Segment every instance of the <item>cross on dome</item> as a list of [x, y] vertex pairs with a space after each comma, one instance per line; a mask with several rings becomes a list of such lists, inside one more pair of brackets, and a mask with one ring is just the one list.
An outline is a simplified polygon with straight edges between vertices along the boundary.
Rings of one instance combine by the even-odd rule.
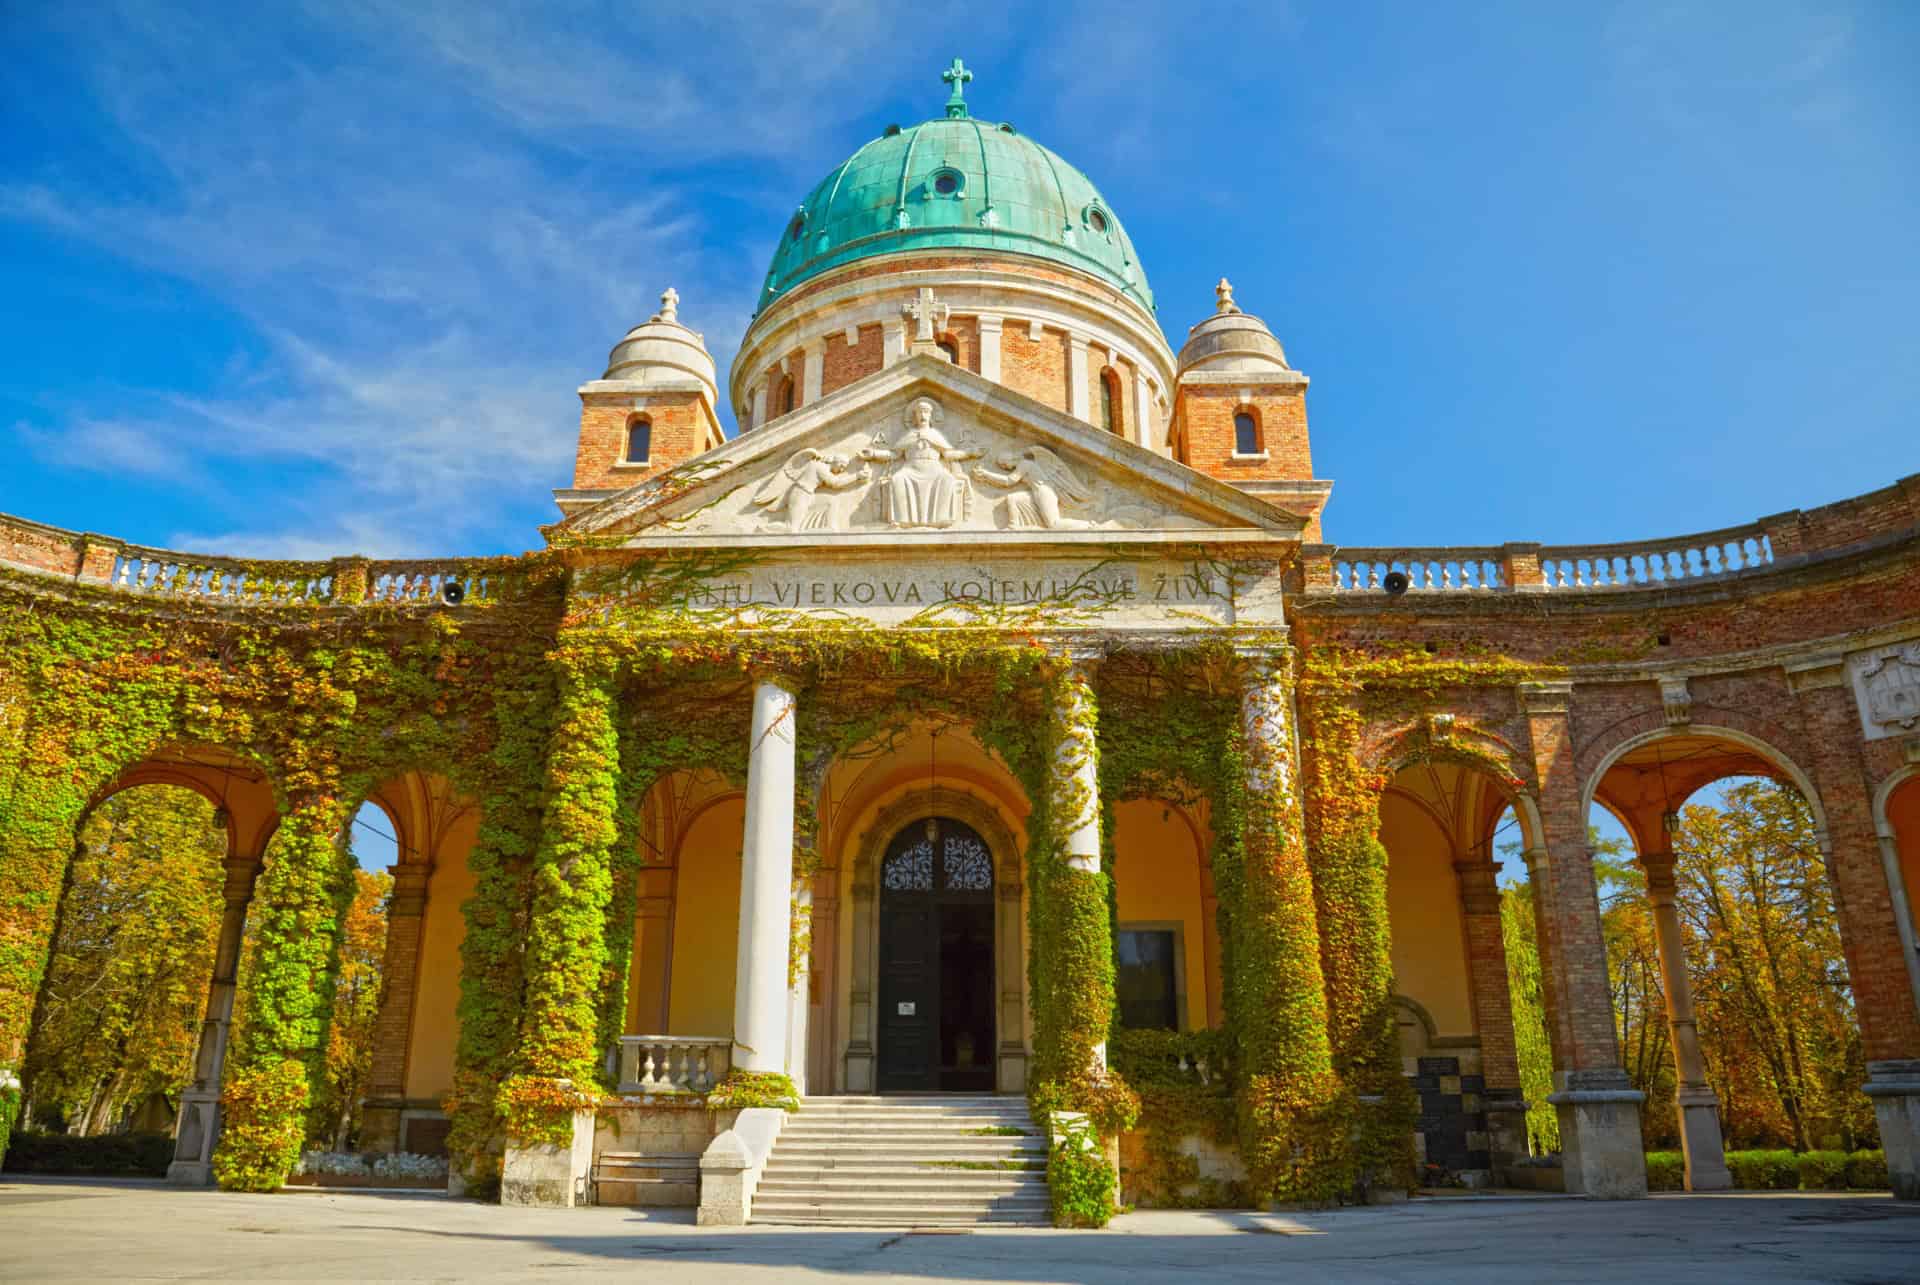
[[973, 72], [965, 68], [961, 59], [956, 57], [949, 68], [942, 73], [942, 80], [952, 86], [952, 92], [946, 104], [946, 114], [948, 118], [961, 119], [968, 117], [969, 113], [963, 94], [963, 86], [973, 79]]

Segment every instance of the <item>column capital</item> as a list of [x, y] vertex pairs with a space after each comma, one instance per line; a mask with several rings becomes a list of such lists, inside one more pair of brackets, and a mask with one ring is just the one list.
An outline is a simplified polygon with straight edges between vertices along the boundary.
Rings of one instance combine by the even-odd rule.
[[390, 903], [390, 914], [394, 916], [418, 916], [424, 913], [428, 888], [434, 867], [431, 862], [418, 863], [402, 863], [387, 867], [394, 880]]
[[999, 332], [1003, 326], [1003, 317], [998, 314], [981, 313], [977, 315], [976, 322], [978, 329], [982, 332]]
[[1526, 713], [1544, 715], [1559, 714], [1564, 715], [1569, 712], [1573, 683], [1565, 680], [1529, 681], [1520, 683], [1517, 690], [1521, 708]]
[[1104, 643], [1080, 640], [1070, 640], [1049, 644], [1049, 651], [1075, 669], [1084, 668], [1105, 659], [1108, 650]]
[[1233, 654], [1247, 667], [1279, 667], [1290, 663], [1296, 651], [1285, 638], [1269, 638], [1257, 640], [1238, 640], [1232, 643]]
[[1476, 915], [1498, 915], [1500, 910], [1500, 894], [1497, 879], [1498, 865], [1491, 860], [1475, 858], [1462, 858], [1451, 864], [1459, 886], [1462, 908], [1466, 913]]
[[1670, 851], [1650, 851], [1640, 854], [1639, 861], [1647, 877], [1649, 897], [1657, 902], [1662, 899], [1670, 902], [1676, 893], [1675, 854]]

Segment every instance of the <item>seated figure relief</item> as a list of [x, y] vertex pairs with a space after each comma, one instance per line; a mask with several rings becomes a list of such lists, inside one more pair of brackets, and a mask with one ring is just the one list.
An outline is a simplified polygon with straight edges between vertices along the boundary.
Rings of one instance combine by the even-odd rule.
[[979, 458], [980, 452], [954, 445], [936, 426], [941, 410], [931, 399], [922, 397], [908, 404], [905, 431], [889, 443], [881, 432], [860, 452], [863, 459], [889, 465], [881, 480], [882, 518], [890, 527], [901, 528], [949, 528], [969, 516], [972, 487], [959, 465], [964, 461]]

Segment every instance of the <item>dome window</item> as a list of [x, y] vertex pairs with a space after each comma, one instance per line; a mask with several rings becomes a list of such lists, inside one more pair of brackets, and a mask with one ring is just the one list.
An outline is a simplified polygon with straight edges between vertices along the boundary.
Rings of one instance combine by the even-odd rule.
[[1096, 235], [1105, 236], [1108, 230], [1108, 218], [1098, 206], [1089, 206], [1086, 213], [1086, 220], [1089, 227]]
[[641, 415], [630, 419], [627, 425], [623, 463], [644, 465], [650, 461], [651, 433], [651, 424], [648, 417]]
[[805, 230], [806, 224], [805, 214], [798, 214], [794, 219], [789, 229], [789, 239], [795, 242], [799, 241]]
[[959, 195], [964, 189], [964, 176], [956, 170], [948, 168], [937, 171], [932, 178], [932, 191], [941, 196], [950, 197]]

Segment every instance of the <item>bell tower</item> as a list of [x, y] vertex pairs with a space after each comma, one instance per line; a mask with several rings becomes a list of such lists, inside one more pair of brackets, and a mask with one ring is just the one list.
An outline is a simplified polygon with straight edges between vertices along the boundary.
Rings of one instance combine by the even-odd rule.
[[722, 444], [726, 438], [716, 415], [717, 389], [715, 366], [701, 335], [678, 322], [679, 293], [671, 287], [662, 293], [660, 311], [633, 329], [612, 349], [605, 374], [579, 388], [582, 410], [573, 487], [554, 494], [562, 513], [568, 515]]

